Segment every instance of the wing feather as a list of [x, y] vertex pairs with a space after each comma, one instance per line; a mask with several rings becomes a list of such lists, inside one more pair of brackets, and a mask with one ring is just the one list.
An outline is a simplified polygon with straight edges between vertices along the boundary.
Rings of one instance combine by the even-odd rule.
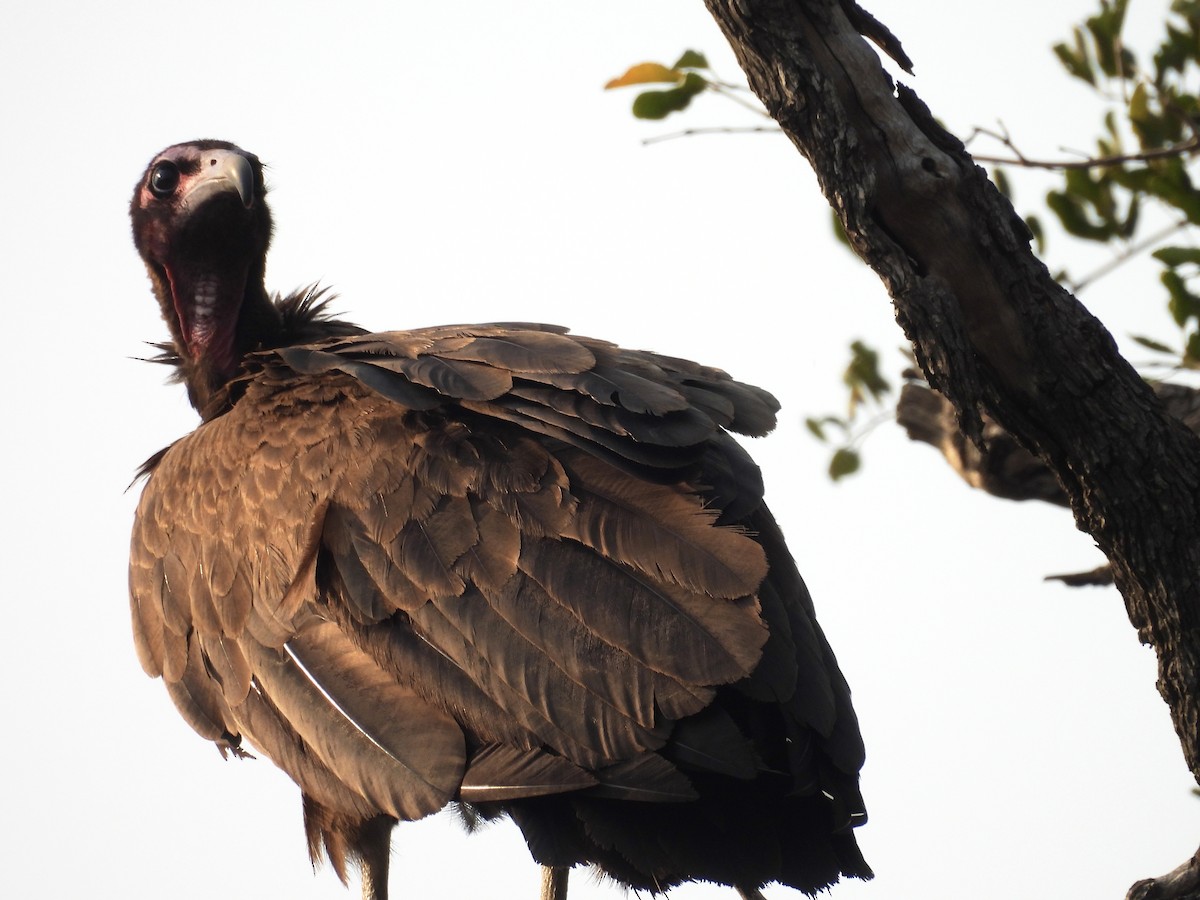
[[600, 639], [579, 619], [547, 595], [543, 588], [530, 578], [517, 578], [508, 582], [506, 589], [486, 595], [490, 607], [540, 655], [552, 661], [558, 674], [613, 709], [599, 709], [599, 718], [606, 718], [614, 713], [629, 719], [646, 729], [653, 729], [656, 721], [655, 688], [662, 684], [668, 693], [674, 693], [675, 683], [645, 666], [621, 649]]
[[426, 597], [460, 596], [467, 585], [454, 570], [455, 563], [480, 539], [468, 501], [464, 498], [445, 497], [428, 518], [410, 521], [388, 549], [391, 558]]
[[206, 662], [229, 705], [236, 705], [242, 702], [250, 688], [253, 673], [250, 662], [239, 643], [233, 639], [217, 635], [195, 635], [196, 641], [202, 650]]
[[372, 660], [352, 645], [334, 624], [313, 625], [292, 639], [281, 653], [248, 642], [246, 648], [262, 690], [305, 743], [342, 782], [383, 811], [398, 818], [415, 819], [442, 808], [457, 788], [464, 766], [463, 735], [453, 720], [386, 676]]
[[595, 356], [575, 338], [560, 332], [520, 330], [497, 325], [491, 329], [469, 328], [474, 335], [473, 340], [456, 348], [444, 350], [442, 354], [448, 358], [475, 361], [491, 367], [500, 367], [522, 375], [553, 373], [579, 373], [587, 370], [595, 364]]
[[161, 557], [151, 557], [137, 539], [143, 529], [135, 527], [129, 572], [129, 593], [134, 642], [139, 661], [148, 676], [157, 677], [162, 675], [165, 657], [164, 626], [160, 594], [163, 588], [163, 569]]
[[635, 414], [662, 416], [687, 410], [689, 406], [688, 400], [678, 389], [662, 380], [644, 376], [634, 371], [619, 368], [607, 360], [599, 361], [591, 370], [577, 373], [554, 373], [542, 376], [534, 373], [523, 373], [523, 378], [536, 383], [548, 385], [564, 393], [577, 393], [605, 406], [619, 406]]
[[518, 798], [567, 793], [591, 787], [597, 784], [597, 778], [560, 756], [553, 755], [539, 749], [526, 750], [503, 744], [488, 744], [474, 754], [464, 775], [459, 795], [460, 799], [471, 803], [493, 802]]
[[668, 749], [669, 756], [677, 762], [708, 771], [722, 773], [741, 780], [753, 779], [760, 767], [752, 743], [733, 721], [729, 714], [716, 707], [709, 707], [700, 713], [680, 721], [673, 730]]
[[516, 572], [521, 542], [520, 530], [512, 518], [479, 501], [472, 501], [471, 509], [478, 539], [455, 561], [454, 568], [456, 574], [465, 582], [473, 583], [486, 594], [497, 592]]
[[392, 357], [373, 360], [371, 365], [400, 375], [409, 382], [430, 388], [442, 396], [460, 399], [489, 400], [502, 395], [512, 388], [512, 377], [508, 371], [489, 364], [434, 355], [421, 355], [414, 359]]
[[[602, 557], [573, 542], [528, 541], [523, 545], [520, 568], [541, 585], [547, 594], [586, 623], [589, 629], [607, 643], [620, 647], [647, 666], [679, 680], [698, 686], [728, 683], [746, 676], [758, 661], [768, 631], [757, 614], [757, 603], [751, 599], [715, 602], [709, 597], [691, 593], [684, 588], [655, 580], [619, 562]], [[604, 597], [603, 602], [593, 602], [593, 597]]]
[[699, 795], [687, 777], [666, 759], [656, 753], [644, 753], [600, 770], [595, 774], [599, 784], [597, 788], [589, 792], [589, 796], [645, 802], [661, 802], [679, 803], [698, 799]]
[[242, 704], [232, 709], [232, 713], [241, 732], [245, 734], [256, 747], [273, 760], [296, 780], [305, 795], [312, 797], [323, 806], [363, 820], [377, 814], [377, 807], [360, 794], [350, 788], [316, 755], [266, 697], [259, 687], [254, 687]]
[[166, 682], [167, 691], [187, 723], [201, 736], [214, 742], [220, 742], [226, 734], [233, 733], [236, 728], [232, 714], [219, 687], [209, 675], [198, 640], [194, 634], [188, 643], [188, 660], [185, 672], [179, 680]]
[[[501, 721], [510, 716], [521, 727], [568, 759], [585, 766], [601, 765], [607, 758], [588, 740], [582, 740], [572, 732], [571, 727], [586, 732], [598, 742], [603, 743], [594, 726], [586, 723], [576, 707], [571, 723], [558, 721], [558, 708], [551, 709], [550, 698], [538, 688], [545, 680], [545, 672], [527, 671], [521, 664], [526, 662], [530, 668], [546, 666], [546, 662], [535, 659], [499, 661], [501, 669], [497, 672], [497, 664], [485, 654], [489, 644], [502, 644], [508, 637], [496, 628], [488, 640], [476, 641], [476, 624], [468, 620], [462, 628], [462, 603], [471, 602], [470, 611], [487, 608], [481, 597], [458, 598], [460, 604], [459, 615], [449, 618], [435, 604], [426, 604], [412, 618], [415, 635], [456, 668], [501, 711]], [[486, 734], [495, 728], [486, 726], [482, 730]]]
[[611, 558], [691, 591], [719, 598], [738, 598], [754, 594], [767, 572], [766, 557], [761, 547], [743, 532], [731, 527], [716, 527], [717, 511], [705, 508], [695, 494], [670, 486], [645, 484], [594, 458], [577, 451], [559, 455], [571, 479], [573, 494], [580, 499], [578, 510], [567, 535]]
[[[549, 723], [533, 721], [534, 716], [511, 713], [504, 703], [524, 708], [519, 697], [505, 695], [498, 702], [482, 690], [460, 666], [413, 630], [406, 616], [396, 616], [384, 623], [365, 625], [352, 620], [339, 623], [358, 645], [401, 683], [409, 685], [429, 702], [450, 713], [471, 733], [485, 742], [501, 742], [530, 750], [544, 742], [534, 734], [534, 728], [550, 728]], [[345, 591], [337, 572], [329, 572], [329, 596], [336, 602]]]
[[275, 351], [288, 366], [298, 373], [306, 375], [319, 375], [335, 372], [341, 372], [352, 377], [382, 395], [410, 409], [433, 409], [441, 402], [437, 393], [429, 388], [413, 383], [383, 368], [328, 352], [301, 347], [289, 347]]
[[[464, 596], [425, 606], [412, 613], [413, 621], [430, 642], [457, 661], [490, 694], [502, 684], [528, 704], [544, 721], [554, 723], [555, 729], [543, 737], [561, 753], [576, 761], [619, 760], [646, 749], [661, 746], [667, 735], [652, 724], [642, 724], [618, 705], [621, 699], [591, 690], [573, 678], [566, 661], [546, 654], [502, 616], [493, 604], [475, 591]], [[505, 591], [519, 594], [523, 579], [512, 579]], [[575, 744], [589, 751], [583, 760], [573, 754]], [[515, 597], [513, 603], [532, 602], [532, 598]], [[559, 734], [565, 734], [570, 742], [561, 742]], [[584, 647], [578, 651], [586, 654], [590, 648]]]
[[190, 606], [188, 590], [196, 567], [191, 567], [181, 558], [180, 550], [190, 549], [187, 541], [176, 543], [162, 560], [162, 572], [161, 609], [164, 626], [171, 633], [177, 636], [185, 635], [191, 626]]

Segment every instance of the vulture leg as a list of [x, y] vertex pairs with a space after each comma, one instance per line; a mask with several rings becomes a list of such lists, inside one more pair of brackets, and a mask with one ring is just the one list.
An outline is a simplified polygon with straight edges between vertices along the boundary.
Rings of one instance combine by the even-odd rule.
[[569, 874], [569, 868], [542, 866], [542, 882], [540, 900], [566, 900]]
[[752, 888], [736, 887], [738, 895], [745, 900], [765, 900], [764, 896], [758, 888]]
[[359, 855], [362, 893], [362, 900], [388, 900], [388, 879], [391, 845], [391, 832], [395, 822], [391, 817], [380, 816], [364, 824], [359, 835], [356, 849]]

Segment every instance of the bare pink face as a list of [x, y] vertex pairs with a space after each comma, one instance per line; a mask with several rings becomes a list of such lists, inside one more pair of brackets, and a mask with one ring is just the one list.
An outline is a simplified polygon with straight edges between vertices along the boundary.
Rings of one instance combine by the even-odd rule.
[[135, 190], [132, 206], [135, 242], [154, 279], [182, 353], [193, 360], [203, 360], [221, 371], [235, 367], [233, 339], [250, 269], [264, 258], [270, 229], [263, 202], [262, 168], [256, 157], [226, 142], [202, 141], [171, 146], [154, 157]]

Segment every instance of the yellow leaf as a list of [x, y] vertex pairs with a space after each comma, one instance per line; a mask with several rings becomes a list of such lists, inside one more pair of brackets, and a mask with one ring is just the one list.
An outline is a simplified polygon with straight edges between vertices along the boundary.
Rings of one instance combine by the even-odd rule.
[[1148, 91], [1145, 82], [1138, 82], [1132, 94], [1129, 104], [1129, 117], [1135, 122], [1144, 122], [1151, 118], [1149, 107]]
[[658, 63], [642, 63], [630, 67], [622, 76], [612, 79], [605, 85], [605, 89], [609, 89], [637, 84], [656, 83], [678, 83], [682, 77], [682, 73]]

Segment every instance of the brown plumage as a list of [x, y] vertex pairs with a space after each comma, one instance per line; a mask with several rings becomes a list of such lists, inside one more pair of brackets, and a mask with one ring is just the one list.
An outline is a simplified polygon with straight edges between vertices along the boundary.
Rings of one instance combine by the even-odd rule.
[[871, 877], [850, 829], [866, 819], [856, 782], [864, 753], [848, 690], [763, 495], [758, 469], [726, 430], [761, 436], [775, 424], [773, 397], [709, 367], [573, 335], [550, 325], [493, 324], [374, 334], [328, 319], [313, 291], [271, 302], [261, 282], [270, 228], [259, 160], [228, 143], [205, 141], [173, 146], [156, 156], [136, 188], [131, 209], [135, 239], [174, 340], [168, 352], [204, 422], [150, 461], [133, 535], [129, 578], [138, 656], [195, 730], [227, 753], [248, 741], [298, 782], [313, 860], [325, 854], [344, 879], [348, 861], [362, 868], [365, 898], [385, 897], [390, 827], [458, 802], [469, 820], [510, 815], [540, 863], [560, 869], [587, 862], [624, 884], [655, 892], [689, 879], [729, 883], [748, 895], [776, 880], [811, 893], [845, 876]]

